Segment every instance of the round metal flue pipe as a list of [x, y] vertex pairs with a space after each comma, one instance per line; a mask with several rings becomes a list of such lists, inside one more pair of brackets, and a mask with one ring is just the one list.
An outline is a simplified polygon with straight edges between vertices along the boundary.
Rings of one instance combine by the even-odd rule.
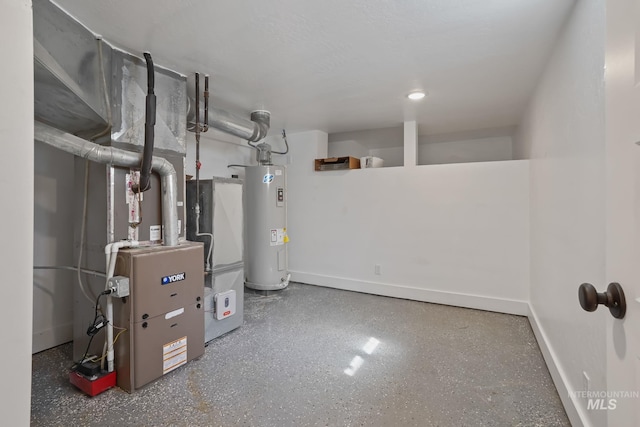
[[[71, 154], [97, 163], [129, 168], [140, 167], [142, 154], [128, 151], [108, 146], [102, 146], [62, 131], [35, 120], [34, 127], [34, 140], [41, 142]], [[153, 156], [152, 161], [152, 170], [160, 175], [161, 181], [162, 218], [164, 230], [164, 246], [177, 246], [179, 242], [177, 203], [177, 174], [172, 164], [167, 160], [161, 157]]]
[[[251, 142], [256, 142], [265, 138], [270, 127], [270, 112], [265, 110], [257, 110], [252, 112], [249, 120], [221, 109], [209, 106], [208, 111], [208, 126]], [[189, 99], [187, 119], [187, 128], [190, 132], [195, 130], [196, 115], [195, 103], [195, 99]], [[200, 123], [205, 125], [203, 114], [204, 108], [203, 104], [200, 109]]]
[[250, 117], [251, 121], [258, 125], [255, 133], [252, 139], [249, 140], [252, 142], [256, 142], [260, 140], [265, 138], [270, 127], [270, 112], [265, 110], [256, 110], [251, 113]]

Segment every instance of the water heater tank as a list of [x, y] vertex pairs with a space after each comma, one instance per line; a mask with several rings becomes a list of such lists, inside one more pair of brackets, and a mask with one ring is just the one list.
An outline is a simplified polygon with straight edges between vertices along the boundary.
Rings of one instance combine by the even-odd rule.
[[266, 165], [246, 167], [245, 185], [246, 203], [247, 258], [246, 263], [246, 287], [258, 290], [276, 290], [285, 288], [289, 283], [287, 244], [288, 240], [286, 218], [286, 170], [284, 166]]

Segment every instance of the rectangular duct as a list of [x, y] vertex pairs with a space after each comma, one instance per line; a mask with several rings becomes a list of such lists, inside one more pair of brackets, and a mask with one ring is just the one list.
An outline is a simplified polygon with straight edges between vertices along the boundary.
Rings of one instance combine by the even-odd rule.
[[102, 68], [108, 81], [111, 67], [111, 47], [95, 38], [96, 36], [75, 20], [48, 0], [33, 0], [34, 36], [34, 106], [36, 119], [78, 136], [88, 138], [104, 130], [108, 125], [108, 113], [100, 66], [99, 42], [102, 44]]
[[[112, 122], [110, 138], [102, 138], [97, 141], [131, 151], [141, 151], [144, 144], [145, 100], [147, 81], [145, 60], [124, 51], [115, 49], [48, 0], [34, 0], [34, 68], [35, 116], [37, 120], [88, 140], [108, 128], [110, 118]], [[155, 70], [155, 90], [157, 98], [157, 112], [155, 132], [155, 154], [162, 156], [167, 154], [184, 156], [186, 152], [187, 92], [186, 76], [156, 65]]]
[[[114, 49], [112, 61], [112, 109], [113, 115], [112, 144], [120, 148], [136, 151], [141, 151], [144, 144], [145, 118], [145, 97], [147, 89], [147, 72], [145, 61], [128, 53]], [[186, 130], [187, 92], [186, 77], [175, 72], [155, 66], [155, 93], [157, 98], [154, 152], [158, 155], [173, 154], [186, 155]]]

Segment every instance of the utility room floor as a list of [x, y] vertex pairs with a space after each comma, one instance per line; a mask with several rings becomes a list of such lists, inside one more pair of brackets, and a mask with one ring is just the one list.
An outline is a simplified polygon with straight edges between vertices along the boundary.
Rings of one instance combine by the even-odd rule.
[[265, 295], [246, 293], [244, 326], [211, 342], [202, 357], [131, 394], [115, 388], [93, 398], [85, 396], [68, 382], [68, 368], [72, 364], [70, 343], [33, 355], [32, 404], [32, 426], [55, 426], [391, 426], [570, 426], [527, 319], [522, 317], [384, 297], [292, 283], [287, 289]]

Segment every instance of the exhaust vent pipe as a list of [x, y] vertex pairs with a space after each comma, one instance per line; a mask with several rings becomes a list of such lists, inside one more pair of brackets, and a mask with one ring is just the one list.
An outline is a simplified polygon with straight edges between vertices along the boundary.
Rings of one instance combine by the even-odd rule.
[[[250, 120], [245, 119], [218, 108], [209, 107], [208, 112], [208, 123], [205, 123], [204, 118], [200, 116], [200, 123], [251, 142], [256, 142], [265, 138], [270, 127], [270, 112], [265, 110], [258, 110], [251, 113]], [[187, 129], [193, 132], [196, 128], [196, 123], [195, 100], [189, 99], [189, 109], [187, 117]], [[203, 111], [202, 107], [199, 111]]]
[[[66, 152], [97, 163], [123, 167], [135, 168], [140, 165], [142, 154], [106, 146], [102, 146], [80, 138], [39, 122], [35, 120], [34, 127], [34, 139]], [[164, 236], [164, 246], [178, 246], [179, 242], [177, 203], [177, 174], [172, 164], [164, 158], [153, 156], [151, 163], [151, 169], [160, 175], [162, 187], [162, 205]]]
[[252, 137], [247, 140], [251, 142], [256, 142], [260, 140], [265, 138], [270, 127], [270, 112], [265, 110], [256, 110], [251, 113], [250, 118], [252, 122], [256, 124], [257, 129]]

